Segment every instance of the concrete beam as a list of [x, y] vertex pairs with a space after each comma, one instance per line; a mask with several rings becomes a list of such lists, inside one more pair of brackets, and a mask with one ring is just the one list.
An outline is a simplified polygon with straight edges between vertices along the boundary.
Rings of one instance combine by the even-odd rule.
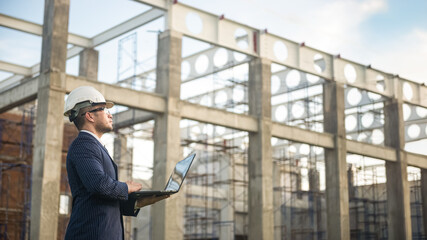
[[113, 117], [114, 129], [118, 129], [131, 126], [132, 125], [145, 122], [150, 120], [154, 120], [156, 116], [155, 114], [148, 112], [143, 111], [136, 109], [131, 109], [115, 114], [113, 114]]
[[258, 130], [257, 122], [255, 118], [251, 116], [239, 114], [234, 113], [223, 110], [199, 105], [183, 101], [181, 101], [180, 104], [181, 110], [181, 114], [182, 118], [213, 124], [240, 130], [244, 131], [255, 132]]
[[388, 161], [397, 162], [396, 151], [392, 148], [377, 145], [373, 145], [368, 143], [360, 142], [351, 140], [347, 140], [347, 152], [352, 153], [360, 155], [379, 159]]
[[16, 64], [10, 63], [3, 61], [0, 60], [0, 70], [20, 75], [26, 76], [30, 76], [32, 73], [32, 72], [31, 68], [23, 66]]
[[167, 10], [167, 2], [169, 1], [161, 0], [134, 0], [134, 1], [142, 3], [153, 7], [156, 8], [164, 10]]
[[105, 31], [97, 35], [91, 39], [91, 47], [95, 47], [112, 39], [132, 30], [143, 25], [144, 25], [161, 17], [164, 15], [164, 11], [157, 9], [151, 9], [124, 22]]
[[321, 147], [332, 149], [334, 148], [334, 142], [333, 135], [329, 133], [321, 133], [295, 127], [279, 123], [273, 123], [272, 128], [272, 134], [274, 137], [281, 138], [297, 142], [305, 143]]
[[[42, 36], [43, 29], [42, 25], [9, 16], [4, 14], [0, 14], [0, 26], [3, 26], [12, 29], [28, 33], [39, 36]], [[84, 47], [90, 47], [91, 43], [91, 39], [75, 34], [69, 33], [68, 36], [68, 43]]]
[[425, 155], [418, 154], [406, 152], [406, 156], [408, 163], [408, 165], [424, 169], [427, 169], [427, 156]]
[[4, 14], [0, 14], [0, 26], [28, 33], [40, 36], [42, 35], [42, 25], [16, 18]]
[[0, 89], [2, 89], [2, 91], [5, 91], [20, 84], [20, 80], [24, 79], [24, 76], [18, 75], [13, 75], [1, 81], [0, 82]]
[[38, 78], [34, 78], [26, 81], [21, 84], [0, 93], [0, 113], [7, 111], [15, 107], [31, 101], [37, 99], [38, 85]]
[[[169, 17], [168, 24], [169, 28], [190, 37], [207, 42], [255, 57], [261, 57], [282, 65], [321, 77], [330, 81], [338, 82], [380, 94], [389, 97], [393, 97], [402, 93], [400, 92], [394, 92], [394, 82], [399, 82], [399, 84], [409, 83], [415, 96], [411, 99], [406, 99], [407, 102], [421, 106], [427, 107], [427, 100], [423, 98], [427, 93], [427, 87], [420, 84], [397, 77], [391, 73], [387, 73], [372, 68], [325, 52], [284, 38], [237, 22], [222, 18], [220, 16], [209, 13], [178, 2], [169, 6], [168, 13]], [[203, 21], [203, 31], [197, 34], [192, 32], [187, 28], [185, 16], [190, 13], [197, 13]], [[276, 42], [282, 43], [287, 49], [288, 56], [283, 58], [278, 58], [274, 47]], [[354, 81], [350, 81], [345, 77], [344, 68], [348, 65], [352, 66], [358, 75]], [[237, 29], [245, 30], [246, 34], [237, 38], [233, 33]], [[385, 86], [385, 91], [378, 90], [376, 85], [379, 81], [383, 82]], [[238, 44], [241, 40], [245, 42], [249, 46], [245, 49], [240, 48]], [[383, 80], [379, 80], [378, 76], [382, 76]]]

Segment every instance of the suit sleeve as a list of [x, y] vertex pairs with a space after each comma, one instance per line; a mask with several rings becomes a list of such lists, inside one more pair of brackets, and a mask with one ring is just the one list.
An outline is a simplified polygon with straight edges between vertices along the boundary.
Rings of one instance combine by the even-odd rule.
[[137, 209], [135, 210], [136, 199], [134, 198], [130, 198], [126, 201], [120, 201], [120, 205], [122, 214], [126, 216], [137, 216], [140, 210], [141, 209]]
[[101, 154], [96, 152], [99, 148], [94, 144], [80, 144], [78, 151], [74, 151], [72, 162], [84, 186], [89, 192], [97, 194], [107, 198], [123, 200], [128, 200], [128, 188], [126, 183], [115, 180], [106, 173], [102, 164]]

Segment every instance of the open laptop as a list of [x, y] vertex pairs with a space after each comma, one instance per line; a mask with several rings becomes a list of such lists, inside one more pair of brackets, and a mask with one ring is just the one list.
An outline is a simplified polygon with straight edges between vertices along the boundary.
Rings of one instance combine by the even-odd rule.
[[169, 195], [176, 193], [180, 190], [182, 184], [194, 159], [197, 154], [193, 153], [188, 156], [182, 160], [177, 163], [170, 177], [164, 190], [143, 190], [134, 192], [128, 195], [131, 198], [140, 198], [152, 196], [156, 196]]

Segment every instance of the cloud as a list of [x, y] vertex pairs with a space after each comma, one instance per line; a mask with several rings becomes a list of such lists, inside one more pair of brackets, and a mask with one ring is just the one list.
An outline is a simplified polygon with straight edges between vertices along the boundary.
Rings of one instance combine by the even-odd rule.
[[427, 30], [423, 29], [412, 29], [409, 33], [400, 35], [392, 40], [387, 45], [376, 49], [376, 54], [373, 56], [372, 61], [374, 67], [391, 73], [398, 74], [402, 77], [418, 82], [427, 82], [427, 69], [426, 65], [427, 61]]

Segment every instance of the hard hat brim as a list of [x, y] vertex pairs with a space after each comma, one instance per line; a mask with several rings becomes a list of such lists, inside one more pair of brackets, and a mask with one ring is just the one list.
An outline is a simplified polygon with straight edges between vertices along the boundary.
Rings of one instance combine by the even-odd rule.
[[105, 103], [107, 108], [108, 108], [108, 109], [113, 107], [114, 105], [114, 103], [109, 101], [105, 101], [107, 102]]

